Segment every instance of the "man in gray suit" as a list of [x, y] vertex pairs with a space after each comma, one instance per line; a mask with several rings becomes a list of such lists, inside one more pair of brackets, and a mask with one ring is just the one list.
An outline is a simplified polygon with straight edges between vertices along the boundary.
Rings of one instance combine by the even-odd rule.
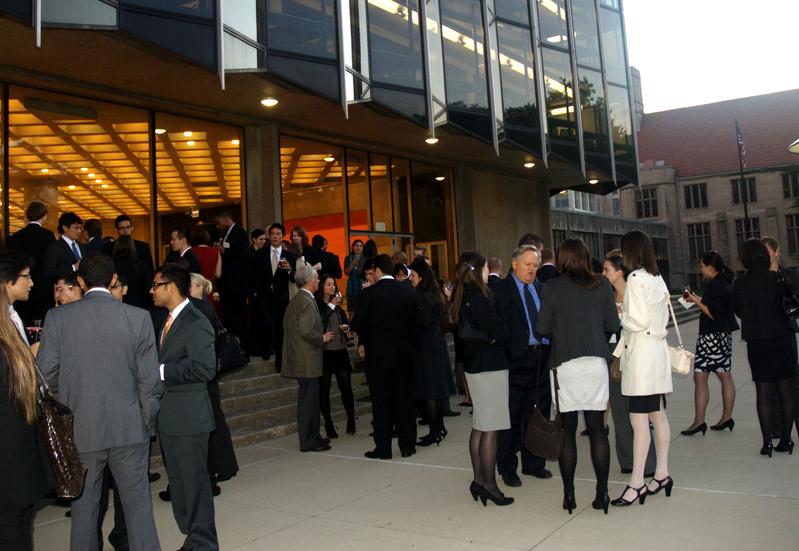
[[111, 469], [127, 520], [129, 544], [132, 550], [152, 551], [160, 549], [154, 521], [148, 479], [149, 437], [157, 418], [162, 387], [158, 371], [156, 345], [149, 314], [145, 311], [116, 301], [108, 291], [117, 281], [112, 258], [100, 252], [84, 256], [79, 268], [79, 283], [86, 292], [84, 299], [50, 310], [46, 318], [37, 359], [42, 373], [50, 385], [58, 388], [60, 400], [73, 410], [75, 443], [87, 471], [83, 494], [72, 505], [71, 550], [76, 551], [100, 551], [97, 526], [104, 470], [107, 464]]
[[284, 315], [283, 358], [281, 373], [283, 377], [297, 379], [299, 385], [298, 396], [298, 430], [301, 452], [320, 452], [330, 450], [329, 439], [323, 439], [319, 433], [320, 423], [319, 380], [323, 373], [322, 360], [323, 345], [333, 339], [333, 332], [323, 332], [322, 320], [314, 296], [319, 284], [317, 271], [308, 265], [302, 265], [295, 273], [295, 283], [301, 288], [289, 304]]
[[160, 440], [169, 483], [173, 513], [180, 530], [186, 536], [181, 550], [218, 550], [211, 483], [207, 470], [207, 462], [209, 435], [215, 428], [213, 412], [206, 384], [216, 376], [215, 334], [208, 319], [193, 306], [188, 299], [190, 283], [189, 270], [177, 264], [167, 264], [156, 273], [151, 291], [155, 305], [170, 311], [162, 327], [158, 328], [160, 372], [165, 385], [158, 422]]

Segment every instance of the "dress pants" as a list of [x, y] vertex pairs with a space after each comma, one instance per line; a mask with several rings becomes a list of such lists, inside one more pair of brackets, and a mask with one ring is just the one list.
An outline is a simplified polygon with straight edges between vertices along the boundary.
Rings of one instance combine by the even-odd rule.
[[214, 416], [215, 430], [210, 433], [207, 466], [208, 472], [212, 477], [229, 478], [235, 475], [239, 469], [232, 440], [231, 433], [222, 410], [221, 405], [218, 378], [208, 383], [208, 392]]
[[367, 369], [367, 377], [371, 398], [374, 429], [374, 440], [377, 452], [384, 456], [391, 456], [392, 448], [391, 443], [394, 423], [396, 423], [399, 438], [398, 443], [401, 451], [407, 453], [415, 449], [416, 435], [416, 427], [415, 404], [413, 397], [413, 365], [409, 363], [405, 365], [399, 365], [391, 369]]
[[529, 348], [523, 358], [511, 365], [509, 372], [509, 402], [511, 429], [500, 431], [498, 439], [498, 470], [501, 475], [516, 473], [518, 465], [517, 452], [521, 451], [522, 469], [527, 472], [545, 467], [545, 459], [529, 452], [523, 444], [529, 422], [537, 396], [539, 408], [546, 417], [550, 414], [551, 402], [551, 395], [548, 369], [548, 347], [536, 349]]
[[127, 521], [129, 548], [134, 551], [160, 550], [153, 514], [148, 476], [149, 456], [149, 441], [140, 444], [116, 447], [94, 452], [80, 454], [81, 459], [87, 470], [82, 496], [72, 502], [71, 551], [100, 551], [103, 545], [98, 536], [98, 526], [100, 507], [100, 501], [106, 464], [110, 467]]
[[320, 408], [319, 385], [319, 378], [298, 378], [297, 419], [300, 450], [304, 451], [316, 449], [321, 445], [320, 424]]
[[282, 363], [282, 352], [284, 331], [283, 326], [284, 315], [287, 308], [287, 303], [270, 303], [266, 305], [265, 313], [267, 330], [265, 337], [265, 343], [271, 343], [271, 349], [274, 351], [275, 365], [279, 373]]
[[17, 510], [12, 511], [0, 512], [0, 548], [4, 551], [32, 551], [33, 547], [32, 540], [34, 505]]
[[[610, 382], [609, 387], [610, 401], [614, 427], [615, 447], [620, 468], [624, 470], [632, 469], [633, 463], [633, 430], [629, 418], [629, 398], [621, 394], [621, 385]], [[644, 473], [654, 473], [656, 464], [656, 457], [654, 443], [654, 438], [651, 438], [649, 450], [645, 464]]]
[[102, 545], [103, 540], [102, 529], [103, 522], [108, 509], [109, 493], [113, 491], [114, 513], [114, 524], [108, 538], [109, 542], [116, 551], [127, 551], [129, 548], [127, 531], [125, 521], [124, 510], [109, 467], [107, 465], [104, 473], [103, 486], [100, 501], [100, 510], [97, 529], [98, 533], [98, 538]]
[[239, 338], [246, 350], [248, 346], [247, 321], [248, 319], [247, 312], [247, 302], [246, 295], [243, 291], [222, 289], [220, 292], [220, 300], [222, 304], [222, 319], [224, 327]]
[[209, 431], [197, 434], [187, 435], [167, 435], [163, 433], [159, 435], [169, 483], [173, 513], [179, 529], [186, 537], [183, 544], [184, 549], [194, 551], [215, 551], [219, 549], [214, 517], [214, 506], [210, 480], [207, 469], [207, 462]]

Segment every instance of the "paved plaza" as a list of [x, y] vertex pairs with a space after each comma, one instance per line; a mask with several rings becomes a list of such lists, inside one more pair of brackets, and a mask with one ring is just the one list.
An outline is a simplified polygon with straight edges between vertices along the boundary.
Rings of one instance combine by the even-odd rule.
[[[556, 477], [545, 481], [523, 476], [523, 487], [506, 489], [517, 503], [504, 508], [472, 502], [467, 489], [472, 476], [467, 448], [470, 419], [467, 408], [458, 408], [464, 415], [446, 419], [449, 435], [439, 447], [421, 448], [408, 460], [401, 459], [396, 448], [393, 461], [367, 460], [362, 453], [372, 447], [368, 416], [360, 417], [357, 436], [342, 435], [327, 453], [299, 453], [296, 435], [237, 450], [242, 469], [234, 479], [222, 484], [222, 495], [215, 499], [217, 525], [222, 550], [347, 550], [569, 550], [710, 550], [799, 549], [799, 457], [776, 453], [772, 459], [758, 455], [760, 440], [754, 402], [754, 391], [745, 357], [745, 344], [735, 334], [733, 375], [738, 389], [734, 431], [686, 437], [679, 434], [693, 418], [693, 384], [689, 377], [675, 377], [675, 391], [667, 403], [672, 430], [671, 471], [676, 483], [672, 497], [650, 496], [645, 505], [610, 509], [607, 516], [590, 508], [595, 489], [586, 436], [580, 437], [576, 487], [577, 509], [571, 516], [561, 508], [562, 487], [555, 462], [548, 465]], [[36, 517], [35, 538], [37, 551], [59, 551], [68, 549], [70, 523], [62, 508], [46, 507]], [[163, 479], [152, 486], [156, 520], [163, 550], [176, 550], [183, 541], [172, 516], [170, 505], [159, 500], [155, 494], [167, 484]], [[717, 422], [721, 412], [719, 382], [712, 380], [707, 425]], [[615, 499], [621, 492], [627, 478], [620, 473], [612, 451], [610, 496]], [[687, 343], [695, 343], [698, 321], [683, 327]], [[105, 534], [110, 530], [113, 513], [106, 517]]]

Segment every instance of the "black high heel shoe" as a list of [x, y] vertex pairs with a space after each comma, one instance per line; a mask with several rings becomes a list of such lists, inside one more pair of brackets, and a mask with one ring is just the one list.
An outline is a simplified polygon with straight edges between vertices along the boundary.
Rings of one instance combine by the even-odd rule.
[[483, 505], [483, 506], [487, 506], [487, 501], [492, 501], [495, 505], [500, 506], [506, 506], [511, 504], [514, 502], [514, 498], [505, 496], [503, 493], [497, 490], [499, 494], [497, 497], [484, 487], [480, 487], [479, 492], [479, 497]]
[[474, 501], [477, 502], [481, 491], [483, 488], [481, 485], [473, 481], [472, 481], [469, 487], [469, 489], [470, 493], [473, 498]]
[[418, 440], [416, 443], [417, 446], [427, 447], [435, 443], [438, 446], [442, 440], [442, 435], [434, 435], [430, 434]]
[[647, 484], [647, 491], [648, 495], [654, 495], [665, 489], [666, 496], [670, 497], [673, 488], [674, 482], [671, 476], [667, 476], [667, 477], [663, 479], [659, 479], [653, 478], [653, 481], [657, 483], [658, 487], [654, 490], [650, 490]]
[[788, 437], [782, 437], [780, 441], [777, 446], [772, 449], [778, 452], [788, 452], [789, 455], [791, 455], [794, 447], [794, 442]]
[[772, 457], [773, 447], [773, 445], [770, 439], [769, 440], [765, 440], [763, 445], [761, 449], [760, 450], [760, 455], [766, 455], [770, 458]]
[[[626, 487], [621, 496], [611, 502], [611, 505], [616, 506], [627, 506], [631, 505], [637, 501], [642, 505], [643, 505], [648, 494], [647, 495], [648, 490], [646, 484], [645, 484], [638, 488], [634, 488], [628, 485]], [[624, 496], [628, 489], [636, 492], [636, 496], [633, 500], [629, 501], [624, 498]]]
[[595, 499], [592, 503], [592, 508], [596, 510], [600, 510], [600, 509], [604, 510], [604, 514], [608, 515], [608, 507], [610, 503], [610, 499], [606, 491], [603, 495], [597, 494]]
[[563, 504], [562, 506], [564, 510], [568, 510], [569, 514], [571, 515], [573, 510], [576, 509], [576, 500], [574, 494], [573, 490], [569, 492], [564, 492]]
[[329, 439], [335, 439], [339, 436], [336, 430], [335, 425], [332, 424], [328, 425], [326, 423], [325, 428], [326, 434]]
[[691, 436], [701, 431], [703, 436], [704, 436], [707, 430], [707, 424], [703, 422], [703, 423], [691, 429], [687, 429], [680, 432], [683, 435]]
[[731, 433], [735, 425], [734, 419], [730, 418], [726, 422], [711, 426], [710, 429], [716, 431], [722, 431], [728, 428]]

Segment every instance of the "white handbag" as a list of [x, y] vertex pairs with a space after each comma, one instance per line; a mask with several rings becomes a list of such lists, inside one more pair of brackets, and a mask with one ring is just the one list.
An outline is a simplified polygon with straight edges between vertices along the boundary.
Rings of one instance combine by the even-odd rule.
[[689, 374], [693, 369], [695, 354], [691, 352], [684, 347], [680, 331], [670, 297], [667, 294], [666, 299], [677, 336], [679, 344], [677, 347], [671, 346], [668, 347], [672, 367], [672, 371], [678, 374], [685, 375]]

